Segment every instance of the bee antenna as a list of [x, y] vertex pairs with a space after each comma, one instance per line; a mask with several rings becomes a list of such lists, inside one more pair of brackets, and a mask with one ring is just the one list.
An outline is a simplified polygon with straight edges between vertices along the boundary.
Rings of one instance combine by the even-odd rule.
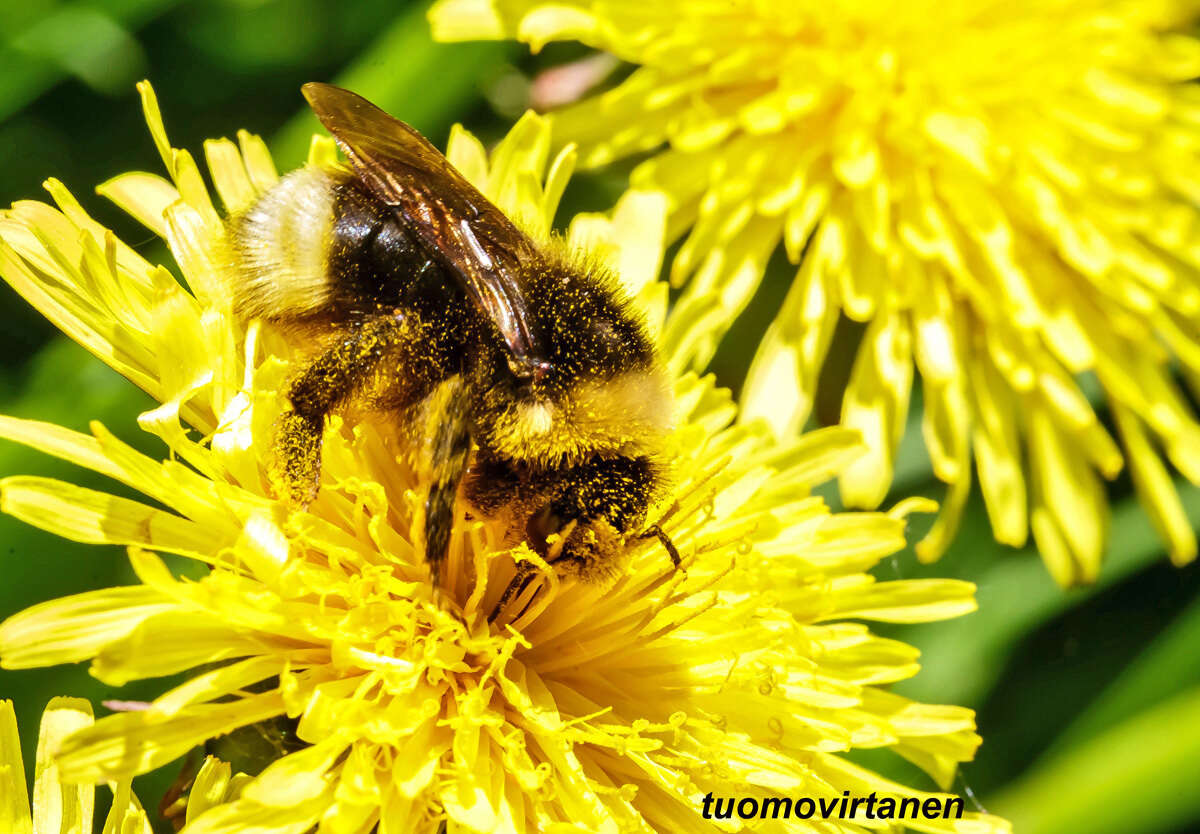
[[679, 569], [681, 565], [681, 557], [677, 549], [670, 538], [657, 522], [646, 528], [637, 538], [644, 539], [655, 537], [661, 542], [669, 555], [675, 568]]

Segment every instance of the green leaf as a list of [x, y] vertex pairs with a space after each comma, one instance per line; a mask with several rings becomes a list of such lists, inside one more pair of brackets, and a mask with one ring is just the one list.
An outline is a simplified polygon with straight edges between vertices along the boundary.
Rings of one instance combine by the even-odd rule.
[[[501, 42], [461, 43], [449, 44], [432, 42], [426, 17], [427, 3], [420, 3], [408, 10], [360, 56], [334, 79], [334, 83], [354, 91], [406, 122], [442, 147], [450, 124], [480, 95], [479, 80], [496, 76], [515, 47]], [[312, 134], [323, 132], [315, 117], [306, 108], [290, 120], [277, 134], [271, 144], [279, 170], [289, 170], [305, 161]]]
[[1196, 600], [1155, 639], [1144, 648], [1139, 656], [1123, 670], [1119, 677], [1057, 738], [1049, 750], [1051, 754], [1067, 750], [1086, 742], [1088, 738], [1191, 687], [1200, 685], [1200, 601]]
[[4, 121], [67, 76], [74, 76], [100, 90], [113, 93], [132, 83], [144, 69], [145, 57], [133, 33], [152, 20], [177, 5], [180, 0], [109, 0], [95, 3], [63, 3], [41, 15], [25, 16], [7, 11], [6, 17], [24, 17], [19, 21], [10, 21], [0, 40], [0, 63], [6, 70], [0, 74], [0, 121]]
[[1133, 718], [1067, 752], [1049, 757], [1014, 785], [989, 802], [989, 810], [1009, 819], [1020, 834], [1057, 834], [1070, 831], [1091, 834], [1149, 834], [1170, 829], [1200, 815], [1200, 793], [1195, 788], [1200, 765], [1200, 687]]
[[[977, 583], [979, 611], [957, 621], [910, 627], [898, 634], [922, 650], [922, 673], [895, 688], [907, 696], [918, 700], [974, 706], [980, 704], [1001, 672], [1016, 642], [1039, 626], [1164, 557], [1163, 546], [1135, 497], [1130, 496], [1116, 505], [1103, 569], [1095, 585], [1063, 591], [1052, 581], [1033, 548], [1017, 552], [994, 542], [987, 534], [968, 542], [962, 535], [954, 548], [973, 547], [970, 563], [975, 568], [965, 575]], [[1200, 524], [1200, 489], [1181, 480], [1175, 483], [1192, 524]]]

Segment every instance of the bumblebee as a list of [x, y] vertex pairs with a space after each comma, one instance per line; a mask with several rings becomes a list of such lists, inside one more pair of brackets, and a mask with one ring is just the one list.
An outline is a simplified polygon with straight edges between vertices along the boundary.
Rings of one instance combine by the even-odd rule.
[[[349, 161], [346, 170], [309, 166], [287, 175], [231, 223], [235, 310], [246, 319], [258, 318], [315, 341], [320, 349], [289, 383], [287, 409], [276, 426], [274, 479], [283, 499], [303, 507], [317, 495], [325, 418], [355, 404], [392, 418], [430, 474], [424, 521], [425, 556], [436, 579], [447, 552], [459, 488], [474, 512], [487, 518], [506, 514], [512, 530], [564, 574], [595, 582], [612, 576], [628, 538], [658, 535], [678, 566], [678, 554], [656, 524], [642, 532], [648, 509], [664, 488], [663, 448], [672, 424], [668, 382], [645, 325], [611, 275], [555, 241], [536, 242], [479, 192], [420, 134], [356, 94], [327, 84], [309, 83], [302, 92]], [[528, 569], [510, 584], [496, 610], [531, 579]], [[546, 545], [554, 533], [562, 546]]]

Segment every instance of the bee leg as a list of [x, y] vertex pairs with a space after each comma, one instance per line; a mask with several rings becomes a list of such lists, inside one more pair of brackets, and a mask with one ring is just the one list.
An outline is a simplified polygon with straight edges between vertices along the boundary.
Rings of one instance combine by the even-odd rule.
[[537, 570], [531, 563], [523, 562], [518, 565], [517, 570], [513, 578], [505, 589], [488, 618], [489, 623], [494, 621], [511, 600], [521, 595], [537, 575]]
[[676, 570], [680, 569], [681, 563], [681, 558], [677, 548], [669, 537], [659, 524], [655, 523], [646, 528], [638, 537], [639, 539], [658, 538], [667, 552]]
[[276, 431], [272, 477], [284, 498], [293, 507], [305, 507], [314, 499], [318, 491], [323, 433], [325, 417], [349, 397], [370, 375], [391, 350], [401, 343], [409, 328], [407, 318], [399, 313], [369, 317], [346, 338], [329, 348], [304, 368], [291, 384], [287, 395], [293, 409], [281, 417]]
[[461, 379], [455, 376], [445, 382], [427, 399], [424, 411], [424, 436], [432, 473], [432, 481], [425, 505], [425, 557], [436, 580], [448, 551], [458, 488], [467, 466], [471, 447], [466, 400]]
[[316, 497], [319, 481], [324, 415], [316, 416], [303, 415], [293, 411], [282, 415], [276, 427], [274, 458], [272, 462], [272, 479], [282, 487], [281, 494], [290, 507], [304, 508]]

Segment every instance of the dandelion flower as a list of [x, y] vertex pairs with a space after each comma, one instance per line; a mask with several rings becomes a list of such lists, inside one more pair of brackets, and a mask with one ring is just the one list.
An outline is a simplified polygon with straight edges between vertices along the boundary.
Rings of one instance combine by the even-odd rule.
[[[468, 832], [710, 830], [700, 815], [703, 795], [928, 796], [850, 762], [844, 752], [886, 747], [924, 769], [942, 790], [979, 743], [969, 709], [914, 703], [885, 689], [918, 670], [913, 647], [874, 635], [861, 621], [915, 622], [964, 614], [974, 607], [970, 584], [945, 580], [877, 582], [865, 571], [904, 544], [904, 515], [923, 501], [882, 512], [832, 514], [808, 487], [831, 476], [857, 453], [853, 433], [834, 428], [776, 444], [764, 423], [735, 425], [736, 406], [709, 378], [677, 373], [676, 485], [662, 522], [684, 556], [685, 572], [676, 572], [658, 545], [639, 541], [611, 588], [560, 580], [526, 545], [504, 547], [502, 525], [458, 512], [443, 587], [435, 592], [414, 533], [425, 488], [379, 424], [330, 422], [324, 446], [323, 489], [307, 510], [290, 512], [267, 494], [270, 437], [290, 368], [289, 348], [253, 322], [245, 328], [229, 315], [221, 267], [224, 226], [190, 155], [169, 146], [152, 93], [142, 88], [148, 120], [171, 177], [126, 173], [98, 189], [166, 239], [191, 292], [91, 220], [59, 183], [48, 184], [58, 207], [20, 202], [0, 220], [0, 272], [53, 322], [162, 402], [139, 421], [171, 448], [170, 460], [147, 459], [95, 424], [89, 436], [26, 420], [0, 418], [0, 434], [111, 476], [147, 496], [149, 504], [42, 478], [10, 477], [0, 483], [4, 511], [73, 540], [125, 544], [141, 585], [94, 591], [34, 606], [0, 624], [0, 665], [17, 668], [90, 660], [93, 675], [109, 684], [190, 671], [190, 678], [141, 710], [106, 717], [66, 739], [55, 762], [65, 778], [86, 781], [121, 778], [160, 766], [213, 737], [286, 714], [306, 747], [271, 762], [235, 799], [190, 819], [187, 834], [243, 831], [434, 832], [443, 824]], [[569, 150], [549, 161], [549, 127], [531, 114], [488, 156], [473, 136], [455, 131], [448, 154], [460, 170], [536, 235], [545, 235], [573, 160]], [[576, 217], [568, 237], [609, 261], [655, 325], [664, 320], [665, 288], [656, 282], [666, 219], [661, 196], [632, 193], [607, 216]], [[227, 213], [243, 210], [277, 177], [257, 137], [207, 143], [208, 166]], [[533, 600], [518, 598], [492, 623], [487, 617], [521, 560], [533, 561], [546, 576]], [[927, 831], [1003, 832], [1005, 821], [970, 813], [961, 820], [920, 822]], [[172, 573], [162, 553], [197, 560], [209, 570], [195, 582]], [[315, 140], [309, 164], [336, 165], [331, 142]], [[667, 326], [691, 336], [665, 351], [672, 358], [705, 333]]]
[[[29, 804], [15, 714], [11, 700], [0, 700], [0, 830], [8, 834], [59, 834], [65, 832], [88, 834], [93, 831], [95, 792], [92, 785], [64, 783], [54, 759], [55, 750], [72, 733], [93, 726], [93, 711], [90, 703], [83, 699], [60, 697], [50, 701], [43, 714], [38, 740], [32, 808]], [[195, 816], [236, 796], [246, 777], [232, 775], [229, 766], [208, 756], [197, 773], [193, 789], [186, 804], [187, 817]], [[148, 815], [132, 792], [128, 778], [113, 785], [113, 802], [103, 824], [103, 832], [151, 833]]]
[[[1200, 41], [1186, 31], [1196, 5], [1178, 0], [1015, 2], [771, 2], [546, 3], [535, 0], [442, 0], [430, 14], [442, 38], [518, 37], [537, 48], [554, 39], [577, 39], [639, 66], [620, 86], [555, 115], [555, 141], [579, 143], [586, 166], [650, 150], [631, 178], [635, 188], [660, 188], [671, 198], [671, 228], [690, 231], [671, 269], [674, 283], [690, 282], [680, 304], [727, 327], [756, 293], [768, 258], [781, 240], [798, 273], [751, 366], [740, 418], [766, 417], [782, 435], [796, 431], [810, 414], [821, 368], [840, 316], [866, 324], [842, 404], [842, 424], [861, 431], [871, 451], [840, 474], [841, 495], [850, 506], [875, 508], [887, 493], [909, 406], [915, 365], [924, 391], [923, 433], [936, 476], [949, 485], [942, 517], [917, 552], [935, 559], [951, 540], [969, 492], [973, 460], [995, 537], [1021, 547], [1031, 528], [1051, 574], [1063, 585], [1095, 578], [1102, 557], [1108, 511], [1103, 482], [1128, 466], [1143, 503], [1179, 565], [1196, 557], [1197, 544], [1164, 460], [1200, 484], [1200, 425], [1171, 373], [1174, 363], [1193, 390], [1200, 379], [1200, 212], [1200, 94], [1190, 80], [1200, 74]], [[702, 366], [716, 345], [712, 337], [695, 346], [691, 361]], [[1118, 438], [1095, 412], [1099, 402], [1108, 408]]]

